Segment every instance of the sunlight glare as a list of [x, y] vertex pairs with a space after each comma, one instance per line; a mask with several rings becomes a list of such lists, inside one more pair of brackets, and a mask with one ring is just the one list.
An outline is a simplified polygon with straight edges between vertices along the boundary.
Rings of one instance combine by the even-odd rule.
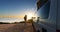
[[27, 19], [31, 19], [33, 16], [33, 15], [29, 13], [27, 16]]

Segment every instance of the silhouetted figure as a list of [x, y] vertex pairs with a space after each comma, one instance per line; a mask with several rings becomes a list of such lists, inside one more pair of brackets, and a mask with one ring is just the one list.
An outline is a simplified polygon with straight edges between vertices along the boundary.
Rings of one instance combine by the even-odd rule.
[[37, 17], [37, 24], [39, 21], [40, 17]]
[[25, 23], [25, 27], [26, 25], [27, 19], [27, 15], [25, 15], [24, 17]]
[[24, 18], [25, 21], [27, 21], [27, 15], [25, 15]]

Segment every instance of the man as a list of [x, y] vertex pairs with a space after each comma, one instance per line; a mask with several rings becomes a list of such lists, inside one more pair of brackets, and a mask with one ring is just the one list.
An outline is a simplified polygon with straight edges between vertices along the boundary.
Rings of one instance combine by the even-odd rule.
[[27, 19], [27, 15], [24, 16], [25, 23], [26, 25]]
[[25, 15], [24, 17], [25, 23], [27, 20], [27, 15]]

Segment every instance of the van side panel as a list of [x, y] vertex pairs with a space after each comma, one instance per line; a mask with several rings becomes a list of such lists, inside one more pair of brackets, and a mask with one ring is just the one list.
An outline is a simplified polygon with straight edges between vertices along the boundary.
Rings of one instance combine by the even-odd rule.
[[58, 5], [57, 10], [58, 8], [57, 12], [58, 10], [57, 14], [58, 12], [57, 19], [57, 29], [60, 30], [60, 0], [58, 0]]

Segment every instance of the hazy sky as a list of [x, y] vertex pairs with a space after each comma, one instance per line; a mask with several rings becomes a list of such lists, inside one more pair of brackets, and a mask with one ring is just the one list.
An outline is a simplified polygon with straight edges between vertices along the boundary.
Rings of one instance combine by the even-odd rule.
[[36, 9], [36, 0], [0, 0], [0, 18], [3, 18], [3, 16], [7, 18], [9, 17], [7, 16], [12, 16], [10, 17], [14, 16], [18, 16], [25, 15], [26, 12], [31, 12], [35, 13], [33, 11], [37, 10]]

